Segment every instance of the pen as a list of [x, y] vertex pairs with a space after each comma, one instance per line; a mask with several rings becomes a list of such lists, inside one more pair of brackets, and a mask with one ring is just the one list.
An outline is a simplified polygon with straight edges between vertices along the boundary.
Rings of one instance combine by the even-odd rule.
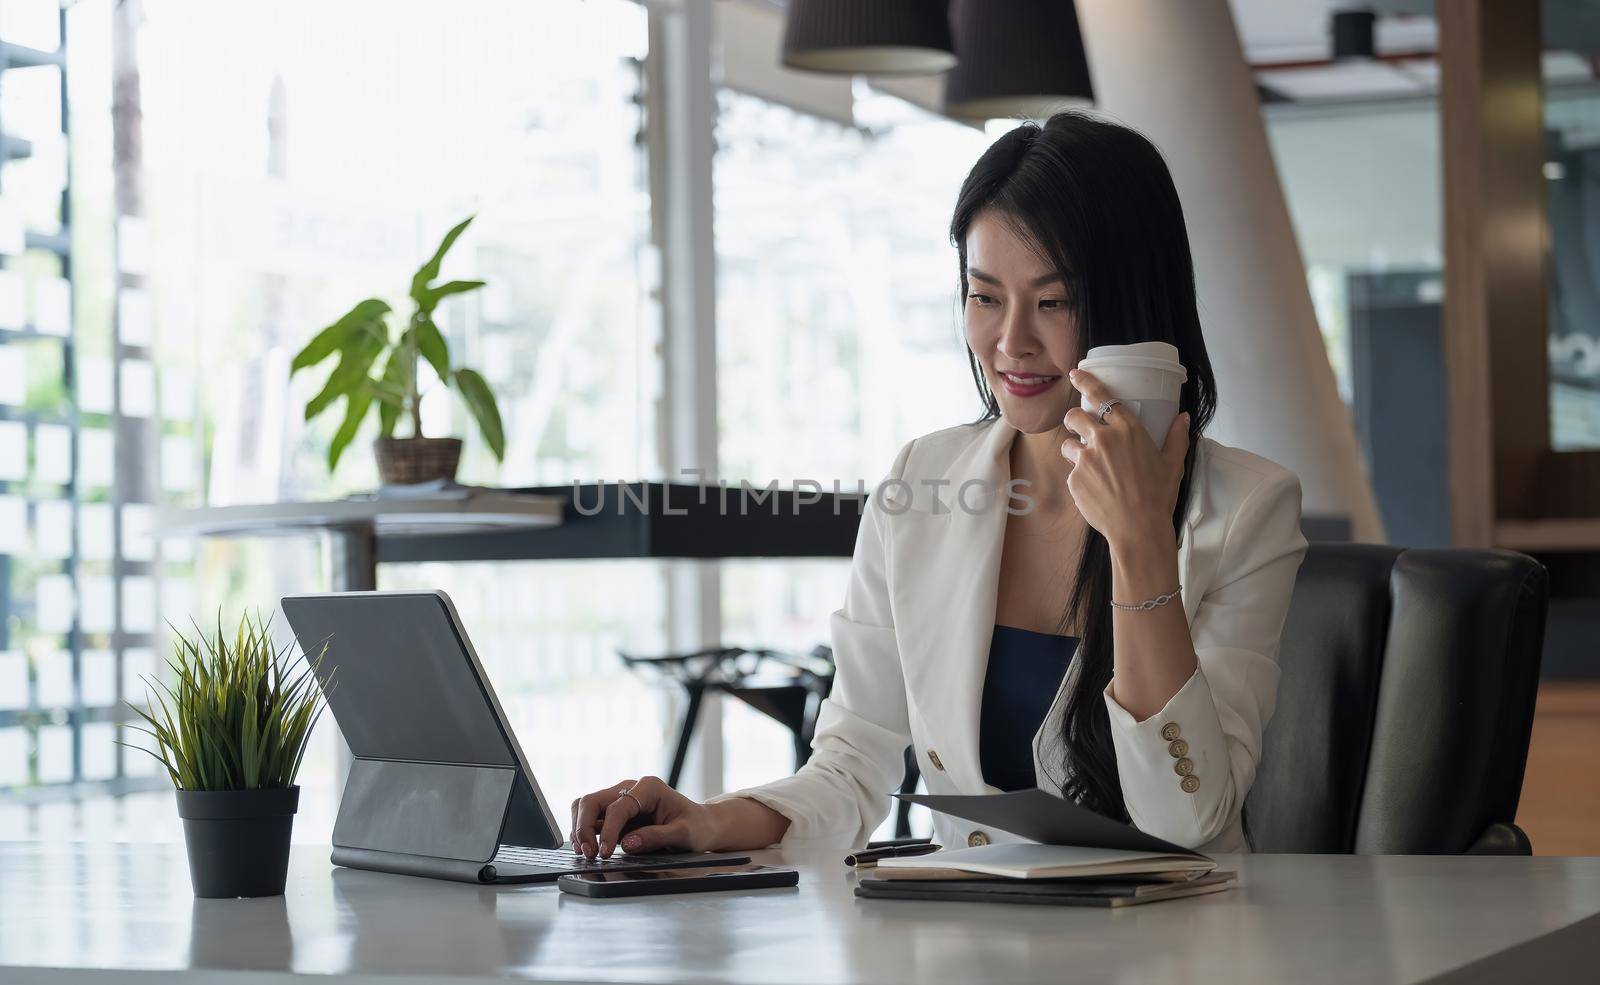
[[927, 844], [931, 842], [931, 838], [926, 836], [911, 836], [887, 840], [869, 841], [866, 848], [872, 850], [902, 846]]
[[939, 851], [942, 846], [924, 842], [923, 843], [889, 846], [881, 848], [871, 848], [850, 854], [845, 859], [845, 865], [860, 868], [874, 868], [880, 860], [886, 858], [923, 855]]

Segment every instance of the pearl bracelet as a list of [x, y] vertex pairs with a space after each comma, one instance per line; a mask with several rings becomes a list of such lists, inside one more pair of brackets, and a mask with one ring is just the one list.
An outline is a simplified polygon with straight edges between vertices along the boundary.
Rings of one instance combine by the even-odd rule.
[[1122, 604], [1113, 600], [1109, 603], [1113, 608], [1126, 611], [1148, 611], [1166, 604], [1174, 598], [1178, 597], [1182, 588], [1181, 583], [1176, 590], [1136, 604]]

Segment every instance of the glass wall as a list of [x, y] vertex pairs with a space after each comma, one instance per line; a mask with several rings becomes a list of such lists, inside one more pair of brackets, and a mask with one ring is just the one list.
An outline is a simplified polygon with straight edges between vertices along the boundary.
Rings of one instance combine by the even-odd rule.
[[[322, 382], [321, 371], [288, 379], [287, 362], [310, 335], [363, 296], [398, 296], [445, 229], [470, 213], [478, 217], [447, 259], [444, 277], [486, 279], [488, 288], [449, 302], [440, 322], [457, 361], [481, 369], [499, 399], [507, 434], [506, 462], [497, 468], [455, 398], [436, 387], [423, 401], [424, 431], [467, 438], [461, 481], [513, 486], [591, 476], [634, 476], [654, 471], [655, 333], [647, 197], [637, 95], [647, 43], [644, 10], [623, 0], [569, 0], [533, 5], [502, 0], [465, 19], [451, 3], [267, 3], [195, 10], [188, 3], [149, 4], [147, 109], [153, 224], [160, 227], [158, 311], [179, 323], [208, 379], [204, 401], [216, 428], [208, 476], [212, 502], [329, 497], [375, 485], [365, 430], [331, 476], [323, 459], [336, 419], [302, 424], [300, 409]], [[633, 768], [638, 751], [598, 740], [571, 742], [578, 707], [600, 721], [636, 722], [618, 741], [657, 746], [665, 710], [660, 693], [619, 677], [613, 649], [623, 639], [648, 647], [663, 632], [658, 573], [589, 564], [389, 566], [382, 586], [444, 588], [454, 597], [553, 803], [564, 803], [598, 777]], [[202, 608], [258, 604], [293, 586], [324, 583], [308, 547], [216, 542], [206, 545]], [[206, 42], [224, 36], [252, 36], [242, 49]], [[204, 94], [194, 92], [195, 78], [219, 81]], [[333, 757], [324, 754], [310, 768], [328, 772]]]
[[[889, 124], [873, 130], [843, 126], [730, 90], [720, 92], [715, 166], [720, 463], [724, 479], [790, 485], [802, 480], [870, 488], [882, 478], [901, 445], [917, 435], [973, 420], [981, 410], [967, 367], [957, 304], [956, 255], [946, 233], [960, 182], [989, 141], [981, 131], [935, 117], [890, 97], [858, 89], [857, 106]], [[729, 642], [803, 650], [828, 640], [827, 619], [842, 602], [848, 561], [728, 564], [723, 591], [724, 636]], [[748, 709], [728, 701], [725, 722], [726, 785], [731, 788], [782, 776], [792, 768], [792, 745], [783, 730]]]
[[[20, 0], [0, 8], [0, 39], [13, 45], [0, 76], [0, 790], [98, 781], [116, 784], [125, 773], [116, 740], [125, 670], [145, 666], [156, 605], [149, 569], [151, 499], [128, 501], [114, 489], [115, 436], [124, 423], [154, 415], [154, 382], [149, 361], [130, 363], [124, 380], [115, 378], [111, 328], [111, 268], [109, 80], [104, 9], [63, 16], [54, 1]], [[97, 169], [107, 180], [69, 182], [69, 174]], [[127, 774], [140, 773], [140, 764], [129, 761]]]
[[1409, 546], [1447, 546], [1450, 540], [1445, 436], [1447, 419], [1441, 310], [1443, 286], [1439, 120], [1435, 102], [1419, 99], [1318, 106], [1270, 104], [1263, 108], [1267, 130], [1304, 262], [1312, 299], [1341, 395], [1349, 405], [1389, 540]]
[[[0, 788], [72, 779], [72, 757], [48, 775], [30, 764], [57, 744], [79, 741], [88, 768], [117, 753], [108, 736], [74, 731], [72, 688], [111, 707], [159, 662], [155, 624], [273, 609], [280, 594], [327, 587], [323, 556], [315, 540], [151, 540], [149, 508], [122, 507], [124, 543], [150, 559], [142, 581], [127, 577], [132, 553], [110, 557], [99, 486], [129, 467], [146, 470], [162, 504], [228, 504], [342, 496], [375, 486], [370, 421], [331, 474], [325, 459], [337, 414], [305, 423], [302, 407], [324, 382], [327, 366], [289, 377], [291, 357], [316, 332], [363, 297], [403, 300], [410, 276], [455, 221], [478, 216], [446, 261], [444, 277], [486, 279], [487, 289], [448, 301], [438, 315], [457, 362], [481, 369], [498, 396], [508, 438], [505, 464], [496, 464], [454, 396], [436, 387], [423, 400], [424, 433], [467, 438], [461, 480], [503, 486], [657, 475], [658, 334], [639, 90], [648, 41], [644, 8], [625, 0], [487, 0], [467, 18], [453, 2], [303, 1], [218, 4], [144, 0], [135, 30], [142, 137], [118, 173], [110, 155], [112, 0], [82, 0], [71, 14], [88, 25], [72, 46], [96, 88], [73, 101], [75, 171], [85, 202], [75, 213], [76, 273], [100, 286], [78, 304], [78, 322], [99, 327], [105, 342], [80, 342], [77, 396], [81, 513], [77, 526], [40, 506], [70, 480], [70, 430], [56, 444], [43, 413], [72, 414], [60, 345], [44, 330], [1, 335], [0, 404], [33, 414], [16, 440], [11, 409], [0, 410], [0, 471], [20, 461], [36, 471], [0, 489], [0, 538], [16, 536], [6, 518], [20, 508], [29, 519], [29, 560], [12, 566], [8, 642], [0, 643], [0, 704], [34, 701], [25, 738], [0, 723]], [[661, 746], [669, 709], [662, 691], [621, 677], [615, 648], [658, 649], [664, 634], [661, 575], [656, 565], [573, 564], [386, 566], [383, 587], [440, 587], [453, 594], [554, 803], [637, 765]], [[153, 634], [127, 647], [123, 635], [87, 636], [80, 675], [53, 662], [71, 627], [36, 622], [75, 603], [52, 592], [76, 528], [83, 549], [76, 606], [91, 631], [109, 584], [120, 585], [120, 610]], [[321, 728], [303, 780], [323, 793], [302, 803], [331, 803], [336, 733]], [[153, 423], [135, 461], [113, 433], [110, 379], [117, 380], [123, 414], [142, 410]], [[143, 220], [114, 220], [112, 175], [131, 171], [142, 199]], [[53, 806], [0, 816], [0, 831], [46, 831]], [[575, 725], [577, 718], [621, 724], [613, 742]], [[328, 818], [303, 816], [296, 837], [317, 840]], [[19, 163], [0, 173], [8, 190]], [[12, 679], [33, 682], [19, 698]]]
[[[1442, 346], [1443, 250], [1440, 120], [1435, 99], [1412, 99], [1327, 106], [1270, 105], [1264, 109], [1270, 138], [1301, 248], [1325, 342], [1344, 397], [1350, 403], [1391, 540], [1413, 546], [1446, 546], [1449, 541], [1445, 448], [1446, 400]], [[1600, 245], [1600, 92], [1593, 84], [1546, 82], [1547, 157], [1544, 165], [1549, 231], [1549, 334], [1551, 438], [1557, 450], [1600, 448]]]
[[1548, 217], [1549, 221], [1551, 302], [1549, 307], [1552, 446], [1559, 450], [1600, 449], [1600, 91], [1585, 86], [1582, 90], [1547, 90], [1546, 104]]
[[1442, 273], [1442, 179], [1437, 108], [1433, 102], [1416, 100], [1320, 107], [1269, 105], [1265, 113], [1268, 135], [1297, 235], [1329, 357], [1346, 402], [1352, 399], [1349, 279], [1353, 276], [1386, 274], [1400, 271]]

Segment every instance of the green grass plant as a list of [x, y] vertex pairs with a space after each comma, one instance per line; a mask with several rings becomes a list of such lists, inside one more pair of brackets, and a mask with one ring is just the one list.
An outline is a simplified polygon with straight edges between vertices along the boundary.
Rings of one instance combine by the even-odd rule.
[[128, 726], [154, 739], [155, 749], [124, 741], [123, 745], [152, 755], [165, 767], [176, 788], [186, 791], [246, 790], [291, 787], [302, 763], [310, 733], [326, 704], [315, 672], [328, 649], [325, 641], [315, 658], [299, 653], [295, 644], [274, 645], [270, 621], [243, 615], [231, 642], [224, 633], [220, 612], [214, 636], [196, 626], [192, 637], [174, 629], [173, 653], [167, 662], [175, 680], [170, 684], [146, 677], [148, 708], [129, 705], [148, 727]]

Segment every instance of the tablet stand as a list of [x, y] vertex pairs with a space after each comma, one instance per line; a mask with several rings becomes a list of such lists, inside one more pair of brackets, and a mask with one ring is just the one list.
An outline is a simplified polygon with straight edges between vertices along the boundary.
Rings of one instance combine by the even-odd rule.
[[344, 866], [477, 883], [493, 881], [494, 869], [490, 863], [502, 842], [551, 849], [560, 843], [560, 832], [549, 829], [527, 780], [516, 767], [446, 764], [357, 758], [351, 764], [333, 833], [332, 863]]

